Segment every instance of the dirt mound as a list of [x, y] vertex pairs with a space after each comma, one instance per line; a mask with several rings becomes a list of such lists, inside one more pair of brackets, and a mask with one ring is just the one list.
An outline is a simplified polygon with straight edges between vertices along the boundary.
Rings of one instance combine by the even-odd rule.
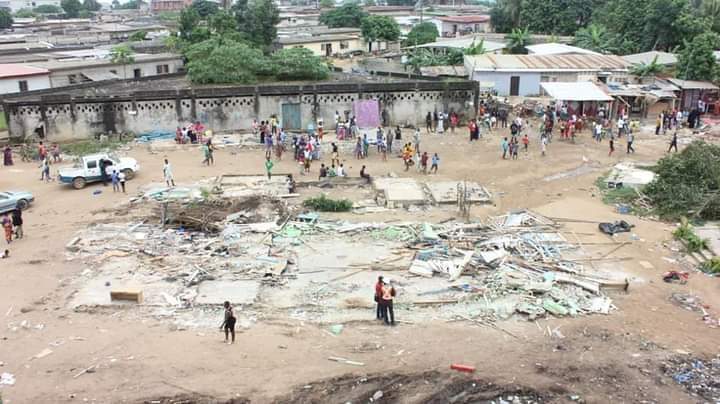
[[346, 375], [298, 387], [288, 395], [275, 399], [274, 403], [296, 403], [343, 402], [364, 403], [378, 401], [385, 403], [458, 403], [489, 403], [493, 402], [526, 403], [544, 403], [552, 400], [553, 394], [546, 392], [540, 392], [520, 386], [514, 385], [499, 386], [482, 380], [478, 380], [466, 375], [452, 374], [436, 371], [429, 371], [424, 373], [408, 374], [388, 374], [361, 376], [355, 375]]

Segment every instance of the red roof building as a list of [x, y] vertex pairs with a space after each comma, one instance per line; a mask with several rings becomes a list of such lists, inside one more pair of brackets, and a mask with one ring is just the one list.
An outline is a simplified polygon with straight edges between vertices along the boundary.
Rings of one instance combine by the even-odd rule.
[[0, 64], [0, 94], [6, 94], [46, 89], [50, 88], [50, 71], [46, 69], [20, 64]]

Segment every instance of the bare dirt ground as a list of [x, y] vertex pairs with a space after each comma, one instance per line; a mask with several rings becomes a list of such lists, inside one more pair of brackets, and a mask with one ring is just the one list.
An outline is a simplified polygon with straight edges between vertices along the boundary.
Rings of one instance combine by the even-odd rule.
[[[711, 401], [690, 395], [663, 372], [663, 363], [671, 356], [710, 357], [718, 353], [717, 330], [704, 325], [699, 314], [682, 309], [668, 301], [674, 291], [699, 295], [711, 309], [720, 307], [720, 280], [693, 273], [687, 285], [664, 284], [660, 274], [675, 267], [663, 259], [674, 254], [664, 244], [671, 239], [671, 224], [620, 215], [601, 201], [593, 182], [613, 164], [623, 160], [651, 162], [663, 155], [669, 139], [645, 133], [637, 137], [634, 156], [624, 154], [624, 142], [618, 142], [616, 155], [608, 157], [607, 142], [596, 144], [585, 131], [575, 144], [554, 140], [542, 158], [536, 139], [518, 161], [500, 160], [501, 133], [486, 134], [480, 142], [469, 144], [465, 130], [455, 134], [423, 136], [421, 149], [440, 153], [441, 163], [437, 178], [473, 180], [487, 186], [495, 195], [495, 205], [473, 207], [472, 216], [480, 218], [512, 209], [531, 208], [549, 216], [594, 220], [626, 219], [635, 224], [636, 240], [615, 254], [631, 259], [620, 263], [631, 279], [630, 291], [611, 294], [618, 310], [609, 315], [559, 319], [551, 317], [533, 322], [518, 318], [500, 323], [517, 338], [494, 329], [465, 323], [434, 322], [384, 327], [372, 320], [347, 324], [341, 335], [331, 336], [321, 326], [280, 319], [264, 321], [239, 335], [236, 345], [225, 345], [218, 330], [175, 330], [161, 320], [130, 321], [108, 313], [74, 312], [65, 305], [73, 291], [68, 280], [85, 270], [81, 264], [65, 261], [65, 245], [77, 230], [113, 215], [107, 211], [123, 205], [144, 184], [162, 181], [162, 158], [171, 159], [177, 183], [188, 183], [224, 173], [262, 173], [263, 156], [261, 151], [218, 150], [215, 167], [201, 167], [201, 153], [196, 147], [152, 155], [144, 145], [125, 153], [138, 159], [143, 171], [128, 184], [128, 195], [114, 194], [109, 186], [93, 185], [79, 191], [53, 183], [41, 183], [36, 164], [23, 163], [1, 169], [0, 189], [24, 189], [36, 194], [36, 203], [24, 214], [26, 238], [10, 244], [11, 258], [0, 262], [0, 319], [9, 326], [0, 328], [0, 371], [14, 374], [17, 383], [0, 389], [4, 403], [143, 402], [311, 403], [358, 402], [420, 403], [519, 402], [643, 402], [674, 403]], [[383, 162], [371, 151], [371, 158], [362, 163], [343, 155], [350, 174], [356, 177], [363, 163], [372, 175], [420, 176], [415, 171], [404, 172], [400, 158]], [[444, 209], [418, 213], [397, 212], [347, 217], [351, 220], [380, 221], [392, 218], [439, 221], [453, 215]], [[568, 223], [586, 241], [607, 241], [592, 223]], [[326, 360], [328, 356], [350, 357], [365, 364], [362, 368]], [[448, 370], [454, 362], [478, 367], [470, 376]], [[297, 167], [288, 158], [276, 165], [275, 172], [297, 172]], [[547, 336], [547, 327], [560, 330], [564, 338]], [[644, 269], [637, 261], [649, 261], [655, 269]], [[53, 353], [39, 358], [33, 357], [48, 347]], [[590, 251], [604, 251], [600, 245], [585, 247]], [[627, 233], [620, 240], [631, 240]]]

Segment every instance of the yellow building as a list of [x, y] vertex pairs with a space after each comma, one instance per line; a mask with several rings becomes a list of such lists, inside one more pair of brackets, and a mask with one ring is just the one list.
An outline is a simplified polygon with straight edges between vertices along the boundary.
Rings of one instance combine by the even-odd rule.
[[312, 51], [314, 55], [327, 57], [339, 55], [344, 55], [352, 53], [359, 53], [365, 51], [365, 43], [359, 35], [337, 34], [331, 35], [303, 36], [278, 38], [276, 44], [279, 49], [296, 48], [300, 47], [308, 49]]

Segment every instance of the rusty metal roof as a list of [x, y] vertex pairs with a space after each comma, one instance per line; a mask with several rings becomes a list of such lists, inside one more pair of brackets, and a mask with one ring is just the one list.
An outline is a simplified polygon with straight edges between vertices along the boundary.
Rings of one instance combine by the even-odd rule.
[[593, 55], [589, 54], [575, 55], [502, 55], [485, 54], [481, 55], [466, 56], [466, 66], [473, 66], [473, 70], [478, 71], [573, 71], [606, 71], [627, 70], [629, 64], [620, 57], [612, 55]]

